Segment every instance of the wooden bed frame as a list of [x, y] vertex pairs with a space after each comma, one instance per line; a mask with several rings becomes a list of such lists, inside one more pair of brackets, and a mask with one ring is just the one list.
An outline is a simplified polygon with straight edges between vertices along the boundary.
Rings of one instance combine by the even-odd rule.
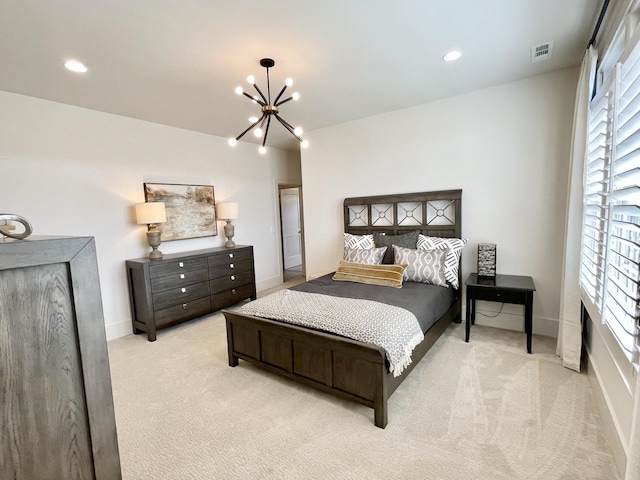
[[[229, 365], [233, 367], [242, 359], [297, 382], [373, 408], [376, 427], [384, 428], [387, 424], [387, 400], [452, 322], [461, 323], [461, 296], [459, 291], [455, 303], [427, 332], [424, 339], [413, 351], [411, 363], [398, 378], [388, 371], [384, 348], [343, 337], [268, 319], [222, 310], [226, 318]], [[359, 235], [377, 232], [400, 234], [417, 230], [428, 236], [461, 238], [461, 190], [444, 191], [348, 198], [344, 202], [344, 220], [345, 232]]]

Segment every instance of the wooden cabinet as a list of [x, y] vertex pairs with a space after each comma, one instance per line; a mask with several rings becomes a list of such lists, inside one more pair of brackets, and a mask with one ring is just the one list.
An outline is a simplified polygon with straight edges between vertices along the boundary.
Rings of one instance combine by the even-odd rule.
[[146, 332], [149, 341], [155, 341], [157, 330], [233, 305], [247, 298], [255, 299], [256, 295], [253, 250], [252, 246], [237, 246], [233, 248], [221, 247], [194, 251], [181, 254], [170, 254], [157, 261], [145, 258], [126, 261], [127, 267], [134, 333]]
[[121, 475], [101, 298], [94, 240], [90, 237], [74, 238], [58, 238], [32, 237], [25, 240], [0, 240], [0, 478], [32, 480], [43, 479], [120, 479]]

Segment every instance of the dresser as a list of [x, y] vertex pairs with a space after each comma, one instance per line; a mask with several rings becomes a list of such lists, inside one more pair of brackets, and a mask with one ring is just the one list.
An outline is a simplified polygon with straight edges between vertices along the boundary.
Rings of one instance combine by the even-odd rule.
[[108, 480], [121, 479], [121, 474], [104, 321], [94, 239], [90, 237], [30, 237], [24, 240], [0, 240], [0, 478], [26, 480], [51, 479], [87, 479]]
[[230, 306], [246, 299], [256, 299], [253, 246], [237, 246], [233, 248], [221, 247], [199, 250], [178, 254], [169, 254], [158, 260], [152, 260], [148, 258], [132, 259], [126, 261], [134, 333], [146, 332], [149, 341], [156, 341], [156, 331]]

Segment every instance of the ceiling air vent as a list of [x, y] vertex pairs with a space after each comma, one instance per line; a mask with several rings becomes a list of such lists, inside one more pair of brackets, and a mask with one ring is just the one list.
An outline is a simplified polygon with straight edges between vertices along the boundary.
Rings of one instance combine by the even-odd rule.
[[552, 54], [553, 46], [553, 41], [543, 43], [539, 44], [532, 47], [531, 52], [531, 62], [533, 63], [551, 58]]

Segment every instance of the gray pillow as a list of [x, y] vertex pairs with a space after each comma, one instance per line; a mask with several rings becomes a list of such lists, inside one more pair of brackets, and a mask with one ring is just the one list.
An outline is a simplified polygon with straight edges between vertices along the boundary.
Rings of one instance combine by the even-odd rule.
[[451, 238], [429, 237], [420, 234], [417, 245], [418, 249], [428, 250], [433, 249], [447, 249], [447, 254], [445, 261], [445, 276], [450, 284], [457, 289], [459, 288], [458, 273], [458, 269], [461, 253], [463, 248], [467, 242], [467, 239]]
[[408, 264], [404, 272], [404, 280], [441, 286], [448, 287], [447, 279], [445, 277], [445, 258], [449, 249], [438, 249], [424, 250], [410, 249], [394, 246], [393, 247], [396, 264]]
[[372, 234], [360, 235], [355, 235], [347, 233], [344, 233], [344, 247], [352, 249], [370, 249], [375, 247]]
[[388, 247], [386, 252], [382, 261], [383, 264], [395, 264], [394, 259], [392, 246], [396, 245], [403, 248], [416, 249], [419, 233], [419, 231], [415, 231], [399, 235], [386, 235], [378, 233], [373, 234], [376, 247], [381, 247], [385, 246]]
[[356, 248], [352, 249], [344, 247], [343, 260], [353, 263], [370, 264], [380, 264], [387, 249], [387, 247], [364, 249]]

